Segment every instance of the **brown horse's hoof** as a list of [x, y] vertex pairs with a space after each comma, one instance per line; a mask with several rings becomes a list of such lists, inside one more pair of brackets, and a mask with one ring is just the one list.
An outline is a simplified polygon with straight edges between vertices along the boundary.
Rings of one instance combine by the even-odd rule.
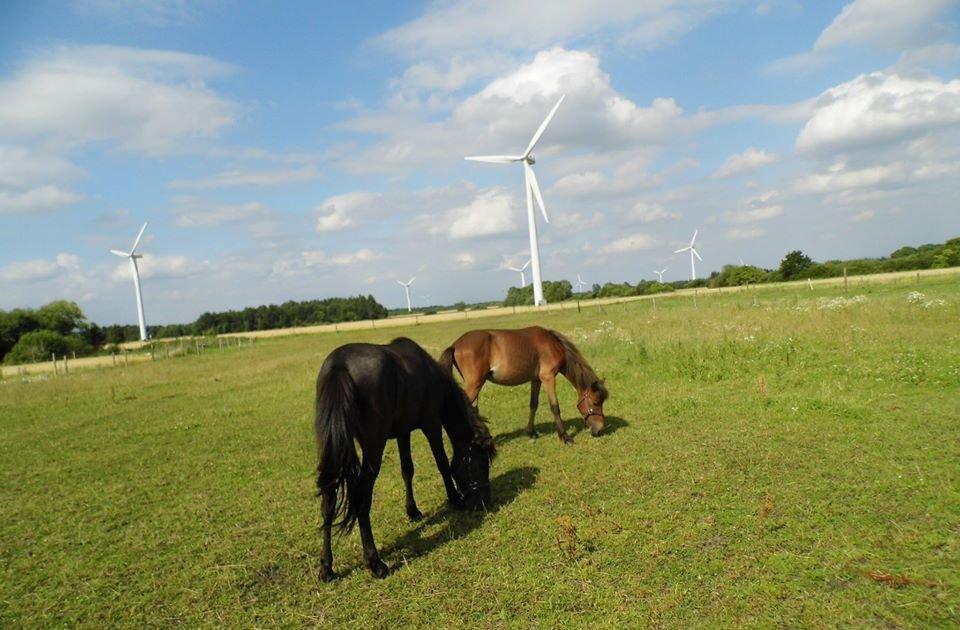
[[336, 573], [332, 569], [328, 567], [321, 567], [319, 578], [322, 581], [328, 583], [336, 579], [337, 577]]
[[569, 434], [564, 433], [559, 436], [560, 440], [565, 444], [568, 445], [572, 445], [574, 442], [573, 438], [568, 435]]

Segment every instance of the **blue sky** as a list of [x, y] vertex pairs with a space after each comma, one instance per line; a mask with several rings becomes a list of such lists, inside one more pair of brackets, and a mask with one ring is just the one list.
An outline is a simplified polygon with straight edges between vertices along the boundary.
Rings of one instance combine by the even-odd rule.
[[148, 323], [192, 322], [202, 311], [367, 292], [393, 307], [404, 302], [397, 280], [417, 276], [411, 295], [417, 304], [500, 299], [517, 277], [505, 267], [526, 261], [527, 243], [521, 169], [464, 162], [463, 155], [519, 152], [561, 93], [568, 97], [538, 147], [536, 167], [552, 222], [539, 227], [544, 278], [635, 282], [666, 266], [668, 280], [689, 277], [688, 259], [672, 254], [699, 228], [700, 276], [738, 259], [773, 268], [788, 250], [799, 248], [819, 259], [885, 255], [903, 243], [937, 242], [960, 234], [960, 5], [954, 0], [857, 0], [845, 3], [762, 0], [683, 0], [572, 2], [480, 1], [417, 3], [295, 3], [164, 0], [86, 0], [0, 4], [0, 308], [39, 305], [53, 299], [75, 299], [97, 323], [135, 323], [133, 291], [125, 264], [107, 250], [128, 248], [142, 221], [149, 223], [141, 248], [145, 306]]

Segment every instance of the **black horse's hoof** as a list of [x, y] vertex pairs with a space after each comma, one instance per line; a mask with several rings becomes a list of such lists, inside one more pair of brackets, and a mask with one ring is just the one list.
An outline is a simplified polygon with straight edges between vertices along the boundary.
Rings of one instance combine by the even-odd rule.
[[389, 573], [389, 569], [385, 563], [378, 559], [368, 567], [375, 578], [381, 579], [385, 578]]
[[408, 517], [411, 521], [416, 522], [422, 520], [423, 516], [422, 512], [415, 507], [413, 508], [407, 508], [406, 512]]
[[567, 434], [565, 433], [559, 436], [560, 440], [565, 444], [567, 445], [571, 445], [574, 443], [574, 439]]
[[540, 435], [537, 431], [533, 430], [535, 431], [528, 432], [529, 438], [532, 439], [536, 439], [540, 437]]
[[322, 582], [328, 583], [336, 579], [337, 577], [336, 573], [330, 568], [322, 567], [320, 571], [319, 578]]

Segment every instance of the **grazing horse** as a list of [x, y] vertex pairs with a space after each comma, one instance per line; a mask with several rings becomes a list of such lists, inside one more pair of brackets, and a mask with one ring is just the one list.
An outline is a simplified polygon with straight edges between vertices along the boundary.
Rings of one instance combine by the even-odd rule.
[[[386, 345], [351, 343], [337, 348], [324, 361], [317, 378], [315, 428], [318, 451], [317, 484], [323, 520], [323, 547], [320, 576], [325, 582], [333, 579], [331, 543], [331, 530], [338, 516], [340, 533], [348, 532], [355, 523], [359, 524], [365, 566], [378, 578], [386, 577], [388, 569], [379, 556], [371, 530], [370, 513], [373, 488], [381, 466], [382, 455], [388, 439], [397, 439], [401, 471], [406, 493], [406, 512], [411, 521], [423, 518], [415, 502], [412, 489], [413, 465], [410, 448], [410, 433], [419, 428], [427, 438], [445, 487], [449, 503], [456, 507], [481, 509], [490, 504], [489, 464], [496, 452], [489, 431], [450, 373], [443, 371], [430, 355], [410, 339], [399, 338]], [[444, 447], [441, 429], [445, 430], [453, 446], [452, 468]], [[358, 457], [354, 442], [359, 443], [363, 461]]]
[[464, 380], [464, 389], [470, 402], [474, 404], [485, 381], [511, 386], [531, 382], [530, 412], [527, 433], [537, 438], [534, 422], [542, 383], [546, 389], [559, 438], [566, 443], [572, 442], [563, 425], [557, 400], [554, 377], [561, 372], [575, 388], [579, 397], [577, 407], [593, 436], [599, 435], [605, 428], [603, 404], [608, 397], [607, 389], [572, 342], [558, 332], [536, 326], [517, 330], [474, 330], [463, 335], [441, 354], [439, 363], [446, 371], [456, 367]]

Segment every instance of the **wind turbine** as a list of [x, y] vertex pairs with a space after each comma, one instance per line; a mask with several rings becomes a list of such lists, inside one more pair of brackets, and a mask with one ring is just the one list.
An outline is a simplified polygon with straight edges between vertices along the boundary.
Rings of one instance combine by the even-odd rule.
[[578, 288], [578, 292], [582, 292], [582, 287], [587, 285], [587, 283], [583, 281], [579, 273], [577, 275], [577, 282], [575, 283]]
[[669, 268], [665, 268], [662, 270], [654, 270], [654, 273], [658, 275], [659, 281], [662, 285], [663, 281], [663, 275], [668, 269]]
[[401, 281], [396, 282], [403, 287], [404, 287], [408, 309], [408, 313], [412, 311], [411, 304], [409, 288], [415, 280], [415, 277], [411, 277], [411, 279], [405, 283]]
[[527, 262], [523, 264], [520, 268], [512, 267], [507, 268], [512, 271], [519, 272], [521, 277], [521, 288], [525, 287], [525, 276], [524, 272], [531, 263], [529, 259]]
[[144, 223], [139, 232], [133, 244], [129, 253], [117, 250], [111, 249], [110, 252], [118, 256], [126, 258], [129, 260], [133, 277], [136, 296], [140, 336], [141, 341], [147, 341], [147, 333], [145, 321], [142, 297], [138, 267], [136, 260], [143, 257], [135, 252], [148, 223]]
[[696, 278], [695, 262], [694, 257], [702, 262], [702, 258], [697, 251], [694, 246], [698, 231], [696, 229], [688, 246], [675, 251], [674, 253], [681, 253], [686, 251], [690, 251], [691, 267], [691, 280], [695, 280]]
[[530, 141], [524, 153], [519, 155], [468, 156], [465, 160], [493, 163], [507, 163], [522, 162], [524, 171], [526, 200], [528, 219], [528, 226], [532, 267], [532, 282], [534, 289], [534, 303], [539, 306], [546, 303], [543, 294], [538, 242], [533, 200], [534, 196], [547, 224], [549, 220], [538, 182], [532, 167], [535, 162], [532, 152], [550, 122], [566, 96], [562, 95], [542, 123]]

